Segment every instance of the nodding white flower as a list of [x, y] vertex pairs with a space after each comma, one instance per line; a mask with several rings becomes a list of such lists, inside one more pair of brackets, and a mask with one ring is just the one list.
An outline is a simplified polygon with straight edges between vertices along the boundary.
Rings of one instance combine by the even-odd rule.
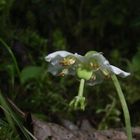
[[49, 72], [53, 74], [54, 75], [60, 76], [71, 75], [75, 75], [75, 72], [77, 71], [75, 71], [77, 64], [78, 61], [77, 60], [78, 57], [83, 57], [77, 54], [73, 54], [66, 51], [57, 51], [55, 52], [50, 54], [45, 57], [45, 59], [48, 63], [49, 61], [48, 72]]
[[130, 75], [130, 73], [124, 71], [114, 66], [109, 64], [109, 62], [101, 53], [93, 51], [90, 51], [83, 56], [76, 53], [75, 54], [65, 51], [57, 51], [55, 52], [50, 54], [45, 57], [45, 59], [48, 63], [49, 61], [48, 71], [54, 75], [62, 76], [69, 75], [75, 75], [79, 78], [81, 79], [85, 79], [88, 85], [94, 85], [100, 83], [105, 79], [110, 78], [112, 74], [118, 75], [122, 77], [126, 77]]

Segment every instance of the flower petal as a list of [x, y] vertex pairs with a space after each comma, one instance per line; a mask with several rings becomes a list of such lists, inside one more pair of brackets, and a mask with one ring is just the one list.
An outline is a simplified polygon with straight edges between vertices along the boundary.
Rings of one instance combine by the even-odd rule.
[[110, 65], [111, 70], [113, 73], [122, 77], [126, 77], [130, 75], [130, 73], [124, 71], [112, 65]]
[[55, 52], [50, 54], [45, 57], [45, 59], [48, 63], [49, 62], [53, 59], [58, 56], [63, 57], [65, 57], [69, 55], [73, 55], [73, 54], [66, 51], [57, 51]]
[[101, 72], [99, 71], [95, 71], [97, 72], [93, 73], [93, 75], [91, 79], [86, 81], [87, 85], [92, 86], [99, 84], [103, 82], [104, 78]]
[[48, 68], [48, 72], [49, 72], [53, 75], [58, 75], [62, 70], [62, 68], [55, 66], [51, 64], [49, 64]]
[[75, 70], [77, 66], [79, 63], [79, 62], [78, 58], [82, 57], [84, 57], [77, 54], [73, 54], [69, 52], [65, 51], [58, 51], [53, 53], [52, 53], [46, 56], [45, 59], [48, 63], [49, 62], [48, 68], [48, 72], [49, 72], [54, 75], [61, 75], [59, 76], [63, 75], [61, 76], [68, 75], [75, 75], [76, 70]]

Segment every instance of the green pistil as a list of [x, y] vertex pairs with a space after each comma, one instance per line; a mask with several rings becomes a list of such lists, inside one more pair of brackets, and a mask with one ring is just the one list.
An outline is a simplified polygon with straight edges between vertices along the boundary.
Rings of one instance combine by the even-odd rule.
[[81, 69], [83, 68], [78, 68], [77, 70], [77, 74], [78, 78], [87, 80], [91, 79], [92, 75], [93, 72], [91, 70]]

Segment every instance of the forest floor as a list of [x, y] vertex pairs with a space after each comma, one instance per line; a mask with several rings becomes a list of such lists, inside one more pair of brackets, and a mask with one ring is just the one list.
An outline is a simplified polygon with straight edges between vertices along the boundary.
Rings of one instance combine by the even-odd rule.
[[[63, 120], [62, 123], [62, 125], [54, 123], [46, 122], [39, 120], [34, 117], [32, 117], [33, 126], [33, 130], [34, 134], [37, 139], [38, 140], [127, 140], [127, 137], [124, 131], [124, 129], [117, 129], [101, 130], [103, 131], [96, 130], [90, 125], [89, 121], [85, 119], [82, 123], [80, 128], [71, 122], [67, 120]], [[132, 128], [133, 136], [133, 140], [140, 140], [140, 127], [134, 127], [136, 128]]]

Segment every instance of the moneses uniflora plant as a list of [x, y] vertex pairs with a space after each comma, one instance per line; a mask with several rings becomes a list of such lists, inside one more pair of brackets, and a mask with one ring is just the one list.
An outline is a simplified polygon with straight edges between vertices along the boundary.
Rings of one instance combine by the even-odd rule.
[[75, 109], [79, 108], [83, 110], [85, 109], [85, 98], [83, 95], [84, 85], [85, 83], [91, 86], [93, 86], [102, 82], [103, 80], [108, 79], [112, 79], [118, 94], [122, 107], [124, 113], [126, 128], [128, 139], [128, 140], [132, 140], [131, 124], [130, 119], [128, 108], [122, 91], [120, 85], [116, 76], [117, 75], [121, 77], [126, 77], [130, 75], [130, 73], [124, 71], [112, 65], [111, 66], [109, 62], [101, 53], [94, 51], [90, 51], [85, 54], [85, 56], [80, 55], [76, 53], [75, 54], [65, 51], [57, 51], [55, 52], [50, 54], [45, 57], [45, 61], [49, 62], [48, 71], [49, 72], [56, 76], [60, 76], [71, 75], [75, 76], [80, 80], [80, 84], [78, 94], [70, 103], [70, 107], [74, 108]]

